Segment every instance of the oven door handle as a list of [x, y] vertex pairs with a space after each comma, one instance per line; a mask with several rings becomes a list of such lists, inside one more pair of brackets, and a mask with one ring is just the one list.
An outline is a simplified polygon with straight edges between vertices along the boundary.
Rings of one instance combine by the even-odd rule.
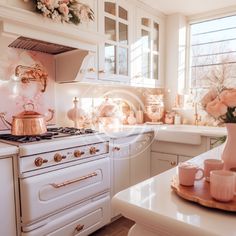
[[94, 177], [98, 175], [96, 172], [93, 172], [93, 173], [86, 175], [76, 179], [70, 180], [65, 181], [61, 183], [55, 183], [49, 184], [55, 188], [59, 188], [75, 183], [88, 179]]

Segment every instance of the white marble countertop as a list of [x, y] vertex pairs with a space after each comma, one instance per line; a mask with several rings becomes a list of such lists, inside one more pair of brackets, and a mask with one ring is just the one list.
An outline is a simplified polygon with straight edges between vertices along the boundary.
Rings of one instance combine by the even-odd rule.
[[137, 134], [154, 131], [157, 132], [157, 138], [158, 136], [158, 131], [161, 132], [171, 133], [192, 134], [198, 134], [202, 136], [213, 137], [219, 137], [223, 136], [227, 134], [226, 128], [222, 127], [197, 126], [191, 125], [152, 125], [145, 124], [141, 125], [122, 125], [118, 127], [112, 127], [100, 130], [102, 132], [113, 138], [118, 138]]
[[[176, 174], [176, 167], [170, 170], [147, 180], [118, 193], [112, 200], [113, 205], [125, 216], [133, 220], [138, 224], [152, 229], [155, 235], [181, 236], [185, 235], [198, 236], [214, 236], [218, 235], [225, 236], [236, 236], [236, 213], [232, 213], [204, 207], [184, 200], [177, 196], [171, 189], [170, 184], [172, 176]], [[202, 163], [205, 158], [219, 158], [222, 151], [222, 146], [220, 146], [192, 159], [196, 163]]]
[[16, 146], [10, 145], [4, 143], [0, 143], [0, 158], [2, 158], [8, 156], [13, 155], [18, 153], [18, 148]]

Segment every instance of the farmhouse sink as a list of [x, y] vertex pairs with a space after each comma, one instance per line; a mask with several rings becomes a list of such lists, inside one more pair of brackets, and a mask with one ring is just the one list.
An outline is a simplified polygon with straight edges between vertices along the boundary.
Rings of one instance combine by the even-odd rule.
[[190, 132], [183, 130], [179, 131], [181, 130], [169, 129], [159, 129], [156, 134], [155, 136], [156, 140], [161, 141], [171, 142], [189, 144], [196, 145], [200, 145], [201, 143], [201, 134], [197, 133]]
[[218, 137], [225, 135], [226, 135], [226, 129], [221, 127], [210, 127], [204, 126], [184, 125], [165, 125], [160, 127], [157, 131], [156, 135], [156, 140], [163, 141], [179, 143], [182, 143], [196, 145], [200, 145], [201, 143], [201, 136]]

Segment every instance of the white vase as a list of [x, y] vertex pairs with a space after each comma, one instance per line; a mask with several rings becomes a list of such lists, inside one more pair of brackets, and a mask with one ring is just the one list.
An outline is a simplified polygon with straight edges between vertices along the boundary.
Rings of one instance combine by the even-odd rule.
[[224, 169], [229, 170], [236, 170], [236, 123], [228, 123], [226, 124], [227, 132], [227, 137], [224, 149], [221, 157], [224, 162]]

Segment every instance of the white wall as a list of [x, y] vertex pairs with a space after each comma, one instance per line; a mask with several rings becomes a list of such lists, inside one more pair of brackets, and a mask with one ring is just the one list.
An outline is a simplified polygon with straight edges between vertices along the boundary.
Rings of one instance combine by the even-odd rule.
[[185, 85], [185, 72], [186, 38], [186, 19], [184, 15], [178, 14], [168, 15], [166, 21], [166, 64], [165, 69], [166, 67], [165, 87], [167, 99], [166, 100], [166, 105], [167, 109], [172, 108], [175, 104], [175, 98], [178, 93], [183, 93]]

